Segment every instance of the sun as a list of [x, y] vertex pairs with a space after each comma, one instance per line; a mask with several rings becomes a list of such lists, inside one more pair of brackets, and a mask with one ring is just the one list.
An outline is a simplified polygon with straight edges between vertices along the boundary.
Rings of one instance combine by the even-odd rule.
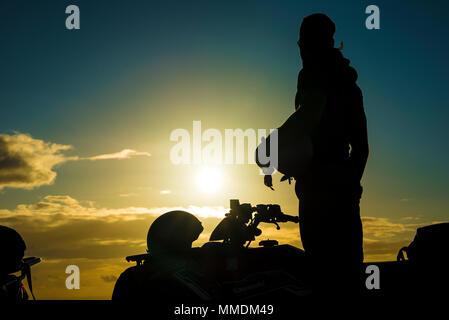
[[202, 167], [204, 168], [199, 169], [196, 175], [196, 183], [198, 187], [202, 192], [211, 193], [218, 191], [222, 187], [223, 183], [223, 179], [222, 172], [216, 168], [206, 167]]

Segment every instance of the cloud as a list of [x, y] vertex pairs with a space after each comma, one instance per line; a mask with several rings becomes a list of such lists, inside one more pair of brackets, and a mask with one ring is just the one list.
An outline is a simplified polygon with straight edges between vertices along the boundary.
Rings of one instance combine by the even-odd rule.
[[173, 193], [171, 191], [171, 190], [162, 190], [161, 189], [160, 194], [165, 195]]
[[373, 235], [374, 237], [383, 238], [389, 238], [405, 232], [413, 232], [421, 224], [409, 223], [394, 222], [389, 219], [377, 217], [362, 217], [362, 221], [365, 234]]
[[226, 208], [222, 206], [198, 206], [190, 205], [186, 207], [166, 207], [154, 208], [148, 209], [149, 212], [155, 214], [161, 214], [166, 212], [171, 211], [177, 210], [186, 211], [193, 214], [200, 218], [224, 218], [225, 214], [229, 212], [229, 208]]
[[131, 149], [122, 149], [124, 150], [118, 152], [106, 154], [103, 154], [95, 156], [84, 158], [81, 159], [86, 160], [102, 160], [117, 159], [119, 160], [124, 159], [128, 159], [135, 156], [146, 156], [150, 158], [151, 154], [147, 152], [141, 152]]
[[417, 228], [425, 225], [429, 225], [433, 223], [432, 221], [424, 221], [416, 217], [413, 218], [409, 217], [402, 218], [395, 221], [394, 220], [382, 217], [362, 217], [364, 237], [364, 241], [365, 261], [388, 261], [395, 260], [399, 249], [410, 244], [416, 233]]
[[147, 152], [141, 152], [131, 149], [124, 149], [116, 153], [104, 154], [89, 157], [69, 156], [62, 153], [73, 148], [71, 145], [58, 144], [33, 138], [29, 134], [16, 133], [11, 135], [5, 134], [0, 134], [0, 190], [6, 187], [30, 189], [51, 184], [55, 181], [57, 174], [55, 170], [56, 167], [68, 161], [87, 160], [128, 159], [137, 156], [152, 156]]
[[100, 278], [104, 281], [108, 283], [112, 282], [115, 283], [118, 278], [117, 276], [113, 275], [105, 275], [101, 276], [102, 277]]
[[186, 207], [179, 206], [173, 207], [158, 207], [150, 208], [133, 206], [122, 208], [98, 208], [92, 201], [79, 201], [67, 195], [47, 195], [38, 202], [33, 204], [19, 204], [14, 210], [0, 209], [0, 220], [8, 218], [31, 217], [36, 220], [42, 220], [44, 226], [46, 222], [61, 223], [70, 223], [70, 219], [83, 220], [93, 220], [100, 219], [105, 222], [140, 220], [143, 216], [148, 215], [156, 217], [166, 212], [180, 210], [189, 212], [201, 218], [223, 218], [229, 210], [222, 206], [196, 206], [190, 205]]
[[140, 195], [137, 193], [122, 193], [118, 195], [120, 196], [118, 197], [132, 197]]
[[69, 157], [61, 153], [72, 148], [70, 145], [64, 145], [46, 142], [42, 140], [32, 138], [30, 135], [19, 133], [12, 135], [0, 134], [0, 190], [6, 187], [30, 189], [36, 187], [53, 183], [57, 175], [54, 169], [56, 166], [70, 160], [77, 160], [79, 157]]

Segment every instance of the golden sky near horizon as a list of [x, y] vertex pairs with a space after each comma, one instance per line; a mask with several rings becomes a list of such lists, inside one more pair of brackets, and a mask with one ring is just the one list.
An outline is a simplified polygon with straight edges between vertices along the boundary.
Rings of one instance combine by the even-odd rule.
[[[161, 213], [176, 209], [183, 209], [196, 215], [202, 222], [205, 229], [193, 246], [199, 246], [207, 241], [210, 233], [227, 211], [227, 206], [198, 206], [149, 208], [145, 207], [101, 207], [90, 201], [80, 201], [69, 196], [46, 196], [34, 204], [22, 204], [11, 210], [0, 210], [0, 223], [13, 227], [21, 233], [28, 246], [27, 255], [35, 255], [43, 258], [43, 262], [33, 267], [33, 276], [34, 290], [38, 299], [109, 299], [116, 279], [124, 269], [134, 264], [125, 262], [125, 256], [135, 254], [144, 253], [146, 249], [146, 233], [153, 220]], [[428, 223], [418, 218], [389, 219], [380, 217], [364, 216], [363, 221], [365, 237], [365, 261], [394, 260], [398, 249], [410, 242], [415, 232], [416, 227]], [[257, 240], [276, 239], [281, 243], [286, 243], [301, 247], [298, 224], [289, 223], [281, 225], [281, 230], [277, 230], [271, 225], [263, 226], [263, 233]], [[81, 290], [66, 290], [65, 285], [65, 268], [72, 264], [79, 266], [81, 274]], [[297, 201], [291, 193], [292, 211], [284, 211], [292, 214]], [[283, 192], [292, 186], [285, 185]], [[337, 238], [334, 245], [338, 245]]]

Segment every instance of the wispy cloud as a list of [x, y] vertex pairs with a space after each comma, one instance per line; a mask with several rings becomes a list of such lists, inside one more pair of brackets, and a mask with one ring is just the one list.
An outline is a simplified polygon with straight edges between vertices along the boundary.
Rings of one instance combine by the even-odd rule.
[[84, 158], [80, 158], [83, 160], [104, 160], [117, 159], [119, 160], [124, 159], [128, 159], [137, 156], [143, 156], [150, 157], [151, 155], [150, 153], [146, 152], [141, 152], [131, 149], [122, 149], [124, 150], [118, 152], [93, 156]]
[[[210, 217], [219, 218], [223, 218], [229, 209], [222, 206], [197, 206], [191, 205], [184, 207], [180, 206], [166, 207], [154, 207], [152, 208], [131, 206], [122, 208], [107, 208], [97, 207], [93, 201], [79, 201], [67, 195], [47, 195], [38, 202], [30, 204], [19, 204], [13, 210], [5, 209], [0, 209], [0, 219], [33, 217], [35, 219], [40, 219], [47, 220], [52, 217], [58, 217], [58, 221], [61, 223], [65, 222], [70, 223], [70, 219], [83, 220], [89, 220], [100, 219], [107, 222], [111, 222], [121, 220], [141, 220], [143, 215], [150, 215], [154, 217], [169, 211], [180, 210], [189, 212], [199, 217], [206, 218]], [[42, 224], [45, 225], [45, 220]]]
[[372, 235], [378, 238], [388, 238], [406, 232], [411, 232], [415, 230], [420, 224], [395, 222], [387, 218], [371, 217], [362, 217], [362, 220], [365, 233]]
[[129, 197], [134, 197], [140, 195], [137, 193], [122, 193], [118, 195], [120, 196], [118, 197], [122, 197], [126, 198]]

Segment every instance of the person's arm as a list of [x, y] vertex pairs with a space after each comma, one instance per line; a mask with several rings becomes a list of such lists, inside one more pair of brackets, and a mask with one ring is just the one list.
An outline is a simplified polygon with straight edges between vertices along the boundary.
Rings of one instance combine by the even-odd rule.
[[350, 144], [351, 146], [350, 161], [353, 177], [356, 183], [359, 183], [363, 175], [369, 153], [369, 148], [367, 132], [367, 121], [363, 106], [363, 98], [361, 90], [357, 87], [351, 103], [352, 107], [350, 117]]

